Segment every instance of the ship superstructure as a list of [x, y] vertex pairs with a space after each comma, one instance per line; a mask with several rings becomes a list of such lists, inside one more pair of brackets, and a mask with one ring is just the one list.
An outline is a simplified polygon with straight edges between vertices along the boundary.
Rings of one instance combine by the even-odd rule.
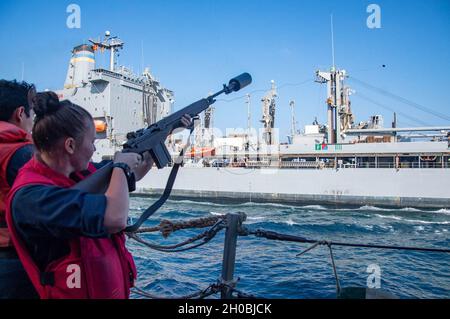
[[[60, 99], [68, 99], [89, 111], [96, 121], [97, 136], [96, 151], [93, 157], [97, 160], [109, 158], [117, 151], [126, 140], [127, 133], [149, 125], [163, 118], [172, 112], [173, 98], [173, 92], [162, 86], [151, 74], [147, 67], [141, 75], [135, 75], [130, 69], [117, 65], [117, 52], [123, 48], [124, 44], [118, 37], [113, 37], [106, 31], [104, 38], [96, 40], [91, 39], [90, 43], [77, 46], [73, 49], [63, 90], [56, 91]], [[109, 69], [95, 68], [95, 53], [99, 51], [110, 51], [110, 62]]]

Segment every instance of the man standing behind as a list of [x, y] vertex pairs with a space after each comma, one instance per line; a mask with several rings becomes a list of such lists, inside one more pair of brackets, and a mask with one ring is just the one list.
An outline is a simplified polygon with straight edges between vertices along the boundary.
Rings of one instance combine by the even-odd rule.
[[33, 107], [33, 103], [36, 93], [34, 86], [23, 82], [0, 80], [0, 299], [33, 298], [38, 298], [37, 294], [28, 277], [11, 243], [5, 219], [5, 197], [14, 181], [18, 171], [33, 156], [33, 148], [30, 135], [33, 125], [34, 114]]

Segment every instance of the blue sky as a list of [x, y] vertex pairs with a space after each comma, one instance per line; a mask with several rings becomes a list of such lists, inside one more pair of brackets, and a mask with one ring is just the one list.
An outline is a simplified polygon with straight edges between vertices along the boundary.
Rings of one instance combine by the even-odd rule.
[[[24, 64], [24, 79], [37, 85], [38, 89], [60, 89], [63, 85], [72, 48], [109, 30], [126, 42], [118, 62], [137, 72], [142, 69], [142, 46], [144, 54], [144, 63], [162, 84], [175, 92], [175, 109], [180, 108], [218, 89], [231, 77], [245, 71], [252, 74], [254, 83], [246, 90], [224, 98], [228, 101], [252, 91], [252, 125], [260, 127], [262, 91], [270, 88], [270, 81], [274, 79], [279, 88], [276, 125], [284, 136], [289, 132], [289, 100], [296, 100], [296, 116], [300, 126], [311, 123], [316, 115], [322, 123], [326, 118], [325, 86], [313, 82], [315, 69], [327, 70], [331, 67], [330, 14], [334, 16], [335, 55], [337, 67], [346, 69], [350, 76], [434, 110], [450, 118], [449, 90], [450, 86], [450, 0], [407, 1], [403, 0], [316, 0], [273, 0], [219, 0], [81, 1], [36, 1], [0, 0], [0, 78], [21, 79]], [[357, 81], [349, 79], [347, 83], [356, 91], [352, 98], [352, 105], [357, 121], [367, 120], [370, 114], [383, 114], [387, 127], [392, 119], [392, 112], [380, 105], [397, 110], [400, 126], [450, 125], [450, 121], [424, 112], [369, 89]], [[229, 127], [246, 127], [247, 119], [245, 99], [241, 98], [230, 102], [220, 101], [216, 103], [215, 125], [222, 129]], [[66, 9], [71, 2], [81, 6], [81, 29], [69, 29], [66, 25], [67, 16]], [[366, 7], [373, 2], [381, 7], [381, 29], [368, 29]], [[107, 56], [97, 56], [97, 66], [107, 66]]]

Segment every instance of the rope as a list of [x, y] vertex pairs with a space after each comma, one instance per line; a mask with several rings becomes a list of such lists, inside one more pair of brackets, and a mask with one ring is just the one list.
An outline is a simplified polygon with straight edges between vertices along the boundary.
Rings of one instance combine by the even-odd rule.
[[[180, 243], [172, 245], [166, 245], [166, 246], [154, 244], [147, 241], [138, 236], [136, 233], [126, 233], [130, 238], [152, 249], [163, 252], [180, 252], [196, 248], [201, 246], [207, 243], [211, 240], [216, 236], [218, 232], [224, 228], [224, 221], [220, 218], [210, 229], [200, 234], [190, 238]], [[203, 242], [183, 248], [179, 249], [177, 248], [181, 247], [186, 246], [200, 239], [203, 239]]]
[[143, 239], [137, 235], [135, 234], [129, 234], [128, 237], [152, 249], [163, 252], [169, 252], [183, 246], [185, 246], [198, 240], [204, 237], [206, 235], [202, 234], [198, 235], [183, 242], [173, 245], [170, 245], [166, 246], [154, 244]]
[[235, 298], [242, 299], [264, 299], [255, 296], [251, 294], [245, 293], [237, 289], [236, 288], [237, 282], [241, 280], [240, 279], [239, 277], [235, 280], [227, 282], [222, 279], [218, 281], [218, 285], [222, 288], [226, 288], [233, 293], [233, 292], [237, 293]]
[[187, 295], [181, 296], [161, 296], [157, 295], [147, 292], [140, 288], [136, 287], [133, 288], [132, 291], [134, 293], [150, 299], [195, 299], [193, 298], [203, 299], [211, 295], [215, 294], [219, 292], [221, 288], [220, 285], [215, 283], [216, 284], [212, 284], [205, 289]]
[[182, 221], [174, 222], [167, 220], [161, 220], [159, 226], [149, 227], [144, 227], [139, 229], [134, 232], [135, 234], [139, 233], [143, 233], [154, 232], [160, 231], [164, 238], [166, 238], [172, 233], [178, 230], [184, 229], [195, 228], [203, 228], [211, 226], [218, 222], [219, 220], [223, 220], [225, 217], [225, 215], [221, 215], [219, 216], [215, 216], [195, 219], [186, 221]]
[[132, 290], [133, 293], [140, 295], [146, 298], [155, 299], [192, 299], [196, 298], [199, 299], [203, 299], [214, 294], [221, 292], [225, 288], [229, 289], [236, 293], [236, 298], [243, 299], [262, 299], [251, 294], [245, 293], [237, 289], [232, 285], [219, 281], [217, 282], [210, 285], [206, 288], [197, 292], [181, 296], [162, 296], [153, 294], [146, 291], [138, 287], [134, 287]]

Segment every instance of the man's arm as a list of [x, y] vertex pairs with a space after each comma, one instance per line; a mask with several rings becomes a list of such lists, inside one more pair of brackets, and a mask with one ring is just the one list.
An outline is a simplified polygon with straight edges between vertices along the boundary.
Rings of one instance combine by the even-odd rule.
[[17, 176], [18, 172], [33, 156], [34, 152], [34, 148], [32, 144], [30, 144], [22, 147], [17, 150], [12, 157], [8, 164], [7, 169], [7, 181], [10, 187], [12, 186]]

